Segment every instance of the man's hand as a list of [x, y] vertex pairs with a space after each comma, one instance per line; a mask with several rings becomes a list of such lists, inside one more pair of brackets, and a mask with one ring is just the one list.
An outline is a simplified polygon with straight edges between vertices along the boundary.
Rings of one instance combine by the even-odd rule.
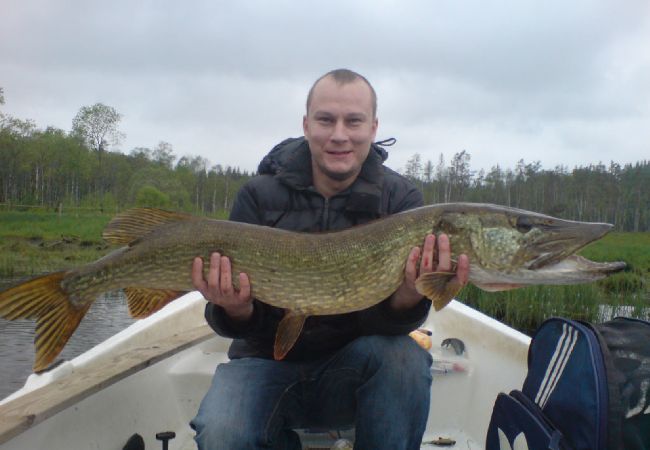
[[[415, 281], [420, 274], [427, 272], [449, 272], [452, 268], [450, 243], [447, 234], [441, 234], [437, 240], [437, 251], [438, 261], [434, 263], [434, 258], [436, 254], [436, 236], [432, 234], [428, 234], [425, 239], [419, 271], [417, 265], [420, 258], [420, 247], [414, 247], [411, 251], [408, 258], [405, 270], [405, 277], [402, 284], [393, 295], [390, 300], [391, 307], [396, 310], [407, 310], [417, 305], [422, 298], [422, 294], [418, 293], [415, 287]], [[464, 253], [458, 256], [456, 275], [456, 280], [463, 286], [467, 283], [469, 276], [469, 259]]]
[[235, 290], [232, 283], [232, 273], [230, 259], [217, 253], [211, 253], [210, 264], [206, 280], [203, 275], [203, 261], [200, 257], [196, 257], [193, 262], [191, 277], [194, 287], [210, 302], [223, 308], [228, 316], [234, 320], [243, 322], [251, 318], [253, 311], [253, 305], [249, 277], [244, 273], [239, 273], [239, 290]]

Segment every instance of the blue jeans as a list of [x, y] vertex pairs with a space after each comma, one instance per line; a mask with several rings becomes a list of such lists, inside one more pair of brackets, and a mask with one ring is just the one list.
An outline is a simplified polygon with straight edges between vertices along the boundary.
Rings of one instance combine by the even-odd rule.
[[257, 449], [296, 450], [301, 448], [297, 434], [291, 429], [304, 428], [339, 429], [355, 427], [355, 450], [419, 450], [429, 411], [431, 378], [430, 369], [432, 357], [407, 336], [366, 336], [358, 338], [329, 358], [308, 362], [290, 362], [253, 358], [236, 359], [218, 366], [212, 384], [191, 424], [196, 433], [195, 439], [200, 450], [232, 450]]

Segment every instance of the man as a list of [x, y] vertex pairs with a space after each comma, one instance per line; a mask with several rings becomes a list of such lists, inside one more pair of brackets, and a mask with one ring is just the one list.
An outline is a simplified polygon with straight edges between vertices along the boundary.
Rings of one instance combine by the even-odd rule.
[[[424, 322], [431, 304], [414, 289], [418, 273], [436, 270], [451, 270], [449, 239], [442, 234], [437, 241], [431, 234], [424, 239], [423, 249], [413, 248], [406, 263], [404, 283], [388, 299], [366, 310], [346, 314], [309, 317], [297, 342], [282, 361], [273, 360], [274, 335], [284, 311], [257, 301], [246, 274], [232, 274], [229, 259], [213, 253], [207, 277], [203, 278], [203, 260], [196, 258], [192, 272], [193, 285], [207, 298], [206, 319], [219, 335], [235, 338], [229, 350], [230, 362], [218, 366], [211, 386], [192, 424], [199, 449], [301, 449], [295, 428], [355, 428], [355, 448], [373, 450], [419, 449], [429, 410], [431, 356], [406, 335]], [[385, 150], [373, 144], [378, 126], [375, 91], [365, 77], [344, 68], [327, 73], [316, 81], [309, 92], [303, 124], [304, 138], [286, 140], [274, 148], [260, 164], [259, 175], [240, 190], [229, 219], [299, 231], [321, 231], [342, 229], [422, 205], [422, 195], [408, 181], [383, 165]], [[458, 260], [457, 279], [462, 284], [466, 284], [470, 265], [464, 254]], [[235, 289], [232, 277], [237, 275], [239, 289]]]

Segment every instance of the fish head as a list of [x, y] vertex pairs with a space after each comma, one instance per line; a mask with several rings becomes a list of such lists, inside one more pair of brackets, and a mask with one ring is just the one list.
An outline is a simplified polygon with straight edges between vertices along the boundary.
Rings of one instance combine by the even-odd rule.
[[611, 224], [570, 221], [528, 211], [491, 205], [479, 205], [471, 208], [446, 212], [435, 227], [449, 235], [451, 247], [455, 254], [466, 253], [470, 259], [470, 281], [486, 290], [504, 290], [531, 284], [573, 284], [593, 281], [623, 269], [625, 262], [597, 263], [576, 255], [577, 251], [589, 243], [602, 237], [612, 228]]

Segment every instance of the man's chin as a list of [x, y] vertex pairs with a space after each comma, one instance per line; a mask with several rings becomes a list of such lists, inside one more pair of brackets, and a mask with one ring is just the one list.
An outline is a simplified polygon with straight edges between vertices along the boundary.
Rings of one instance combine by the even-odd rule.
[[331, 179], [339, 182], [348, 180], [349, 179], [357, 174], [357, 171], [353, 170], [339, 170], [325, 169], [321, 171], [323, 171], [324, 175]]

